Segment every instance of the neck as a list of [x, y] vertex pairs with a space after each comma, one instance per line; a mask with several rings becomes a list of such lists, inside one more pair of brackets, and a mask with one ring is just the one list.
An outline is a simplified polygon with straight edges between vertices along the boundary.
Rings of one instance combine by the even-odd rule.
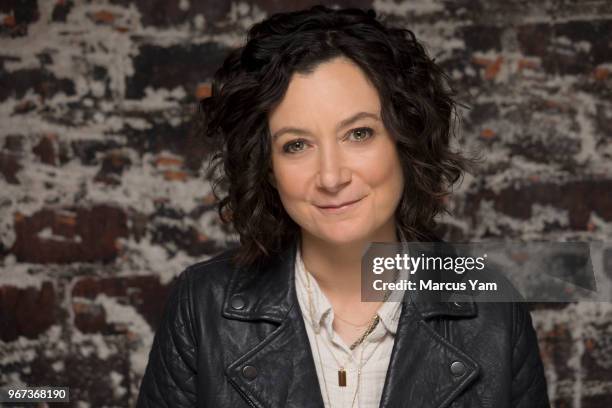
[[302, 231], [301, 238], [301, 254], [305, 267], [317, 281], [323, 291], [335, 297], [355, 300], [361, 298], [361, 259], [366, 249], [371, 242], [398, 242], [394, 223], [390, 223], [364, 239], [335, 245]]

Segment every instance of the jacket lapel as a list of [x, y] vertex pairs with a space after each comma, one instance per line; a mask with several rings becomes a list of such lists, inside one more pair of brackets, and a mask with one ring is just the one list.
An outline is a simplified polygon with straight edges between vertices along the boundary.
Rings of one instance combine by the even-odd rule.
[[[446, 340], [429, 325], [412, 302], [405, 302], [402, 307], [402, 311], [394, 344], [380, 404], [380, 408], [392, 408], [410, 406], [425, 408], [439, 408], [448, 407], [455, 398], [478, 376], [479, 366], [471, 357]], [[436, 311], [432, 305], [426, 305], [429, 316], [433, 317], [443, 313], [447, 306], [441, 303]], [[451, 369], [452, 363], [464, 365], [462, 375], [457, 375], [460, 370], [456, 369], [454, 375]]]
[[[286, 320], [271, 334], [262, 342], [230, 365], [226, 372], [232, 382], [240, 389], [243, 396], [255, 406], [263, 408], [282, 407], [307, 407], [320, 408], [324, 406], [310, 348], [301, 315], [296, 312], [296, 308], [292, 308]], [[254, 366], [257, 370], [259, 376], [252, 380], [247, 379], [241, 374], [245, 366]]]
[[[268, 264], [254, 270], [239, 271], [231, 284], [226, 297], [223, 313], [225, 317], [249, 321], [268, 321], [279, 325], [252, 349], [248, 350], [226, 368], [226, 375], [250, 405], [260, 408], [287, 407], [320, 408], [324, 407], [310, 345], [295, 291], [294, 274], [294, 265], [297, 246], [293, 246]], [[237, 298], [246, 299], [246, 306], [238, 310], [232, 307], [232, 300]], [[256, 378], [249, 378], [243, 374], [246, 366], [254, 367], [257, 371]]]
[[[448, 324], [448, 317], [455, 319], [475, 317], [477, 313], [476, 305], [469, 293], [455, 294], [448, 292], [405, 291], [400, 318], [379, 408], [392, 408], [410, 406], [426, 408], [445, 408], [478, 377], [480, 368], [475, 360], [443, 336], [430, 321], [441, 316], [443, 320], [440, 324]], [[428, 245], [418, 251], [431, 255], [452, 254], [452, 247], [438, 240], [434, 246]], [[434, 270], [427, 272], [427, 279], [441, 281], [458, 278], [451, 273]], [[460, 304], [451, 300], [461, 300]]]

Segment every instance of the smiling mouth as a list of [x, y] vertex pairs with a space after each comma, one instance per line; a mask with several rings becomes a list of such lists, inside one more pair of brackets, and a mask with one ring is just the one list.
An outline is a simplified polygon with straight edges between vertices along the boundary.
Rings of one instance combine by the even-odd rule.
[[328, 209], [337, 208], [341, 208], [355, 203], [361, 200], [361, 198], [359, 199], [347, 202], [337, 205], [318, 206], [319, 208]]
[[343, 212], [350, 209], [354, 207], [360, 202], [362, 201], [364, 197], [360, 198], [360, 199], [343, 203], [338, 205], [333, 206], [335, 205], [323, 206], [315, 205], [318, 209], [324, 212], [329, 213], [334, 213]]

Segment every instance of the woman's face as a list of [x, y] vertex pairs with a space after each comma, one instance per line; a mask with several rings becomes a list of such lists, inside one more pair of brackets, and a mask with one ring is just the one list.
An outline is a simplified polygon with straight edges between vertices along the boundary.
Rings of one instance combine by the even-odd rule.
[[381, 105], [377, 90], [368, 80], [363, 71], [349, 59], [338, 58], [321, 64], [309, 75], [294, 74], [284, 97], [269, 115], [269, 125], [272, 149], [272, 181], [277, 189], [287, 214], [302, 228], [302, 234], [308, 234], [331, 244], [343, 244], [361, 240], [372, 240], [390, 232], [395, 234], [395, 211], [403, 192], [404, 178], [394, 140], [383, 125], [380, 115]]

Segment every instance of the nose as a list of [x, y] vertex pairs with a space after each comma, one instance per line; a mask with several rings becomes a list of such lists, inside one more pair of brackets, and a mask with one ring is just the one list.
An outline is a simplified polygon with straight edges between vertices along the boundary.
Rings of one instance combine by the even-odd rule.
[[321, 152], [319, 160], [319, 169], [316, 182], [317, 186], [332, 192], [336, 192], [340, 190], [351, 181], [352, 175], [352, 171], [345, 165], [341, 153], [337, 147], [333, 147], [328, 149], [321, 149]]

